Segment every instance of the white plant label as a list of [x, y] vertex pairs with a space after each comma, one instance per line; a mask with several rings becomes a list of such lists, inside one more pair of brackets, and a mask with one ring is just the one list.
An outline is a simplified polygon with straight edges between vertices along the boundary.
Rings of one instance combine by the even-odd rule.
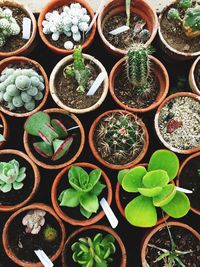
[[105, 198], [102, 198], [100, 202], [100, 204], [106, 215], [106, 216], [112, 227], [112, 228], [116, 228], [118, 224], [118, 220], [112, 210]]
[[23, 34], [22, 38], [27, 40], [30, 39], [31, 33], [31, 19], [26, 17], [24, 17], [23, 20]]
[[68, 129], [67, 128], [67, 132], [75, 129], [80, 128], [80, 126], [76, 126], [72, 127]]
[[130, 27], [123, 25], [125, 26], [121, 26], [109, 32], [111, 35], [117, 35], [130, 29]]
[[189, 194], [194, 193], [192, 192], [194, 191], [190, 190], [176, 186], [176, 190], [184, 193]]
[[95, 14], [95, 15], [92, 20], [86, 32], [86, 34], [90, 31], [98, 16], [100, 12], [103, 7], [105, 0], [102, 0]]
[[96, 79], [89, 90], [87, 94], [87, 96], [91, 96], [95, 94], [96, 90], [97, 91], [101, 84], [105, 79], [107, 75], [106, 72], [101, 72], [97, 77]]
[[43, 265], [45, 267], [53, 267], [54, 265], [49, 258], [45, 253], [43, 250], [34, 250], [35, 253]]

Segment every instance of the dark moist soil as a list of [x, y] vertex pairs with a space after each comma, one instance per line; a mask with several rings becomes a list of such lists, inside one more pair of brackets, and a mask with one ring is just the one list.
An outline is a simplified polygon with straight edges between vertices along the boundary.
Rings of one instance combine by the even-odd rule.
[[[62, 164], [68, 161], [73, 157], [74, 157], [78, 150], [80, 146], [81, 141], [81, 137], [80, 128], [78, 128], [71, 131], [70, 131], [68, 136], [72, 135], [74, 138], [74, 140], [72, 144], [69, 149], [68, 153], [67, 153], [60, 159], [56, 161], [52, 161], [51, 159], [43, 157], [34, 149], [33, 144], [34, 143], [43, 140], [39, 137], [33, 136], [29, 134], [28, 136], [29, 146], [34, 157], [38, 159], [40, 161], [44, 163], [49, 165], [53, 165]], [[51, 113], [49, 114], [51, 119], [57, 119], [68, 129], [77, 126], [76, 122], [70, 117], [64, 114], [56, 113]]]
[[[79, 206], [75, 208], [66, 207], [60, 206], [60, 208], [64, 214], [65, 214], [74, 219], [79, 220], [87, 220], [87, 218], [83, 216], [80, 212], [80, 206]], [[58, 199], [62, 191], [66, 189], [71, 188], [71, 185], [69, 184], [68, 177], [68, 172], [62, 176], [57, 189], [57, 198]], [[107, 198], [108, 193], [107, 188], [106, 186], [98, 197], [99, 203], [102, 198], [103, 197]], [[94, 217], [99, 213], [101, 208], [99, 206], [99, 211], [98, 209], [97, 213], [93, 213], [89, 219], [93, 218]], [[89, 174], [92, 170], [91, 168], [87, 168], [83, 167], [84, 170]], [[103, 184], [106, 185], [106, 183], [102, 176], [101, 177], [99, 181]], [[58, 202], [59, 205], [60, 203], [57, 199]]]
[[[194, 38], [190, 38], [186, 36], [182, 27], [181, 23], [178, 24], [176, 21], [170, 20], [167, 17], [168, 12], [170, 8], [177, 8], [177, 4], [172, 4], [164, 13], [161, 22], [161, 31], [164, 38], [167, 43], [173, 48], [180, 52], [189, 53], [194, 53], [199, 51], [200, 49], [200, 36]], [[182, 13], [180, 17], [184, 17], [184, 13]]]
[[[64, 43], [68, 41], [70, 41], [75, 44], [78, 45], [83, 45], [83, 43], [85, 43], [89, 38], [91, 34], [91, 30], [87, 35], [85, 35], [80, 31], [82, 37], [80, 41], [79, 42], [75, 42], [72, 37], [68, 37], [64, 34], [61, 34], [59, 38], [60, 39], [56, 41], [52, 40], [52, 33], [50, 34], [45, 35], [50, 44], [51, 44], [56, 47], [61, 49], [65, 49], [64, 47]], [[56, 9], [50, 11], [48, 12], [57, 11], [59, 12], [59, 14], [63, 12], [63, 7], [63, 6]], [[90, 21], [89, 24], [91, 21], [90, 19]], [[88, 14], [89, 16], [89, 13]]]
[[[196, 267], [200, 266], [200, 242], [197, 237], [194, 236], [191, 232], [186, 229], [180, 227], [174, 226], [173, 225], [170, 229], [173, 238], [176, 245], [176, 249], [180, 251], [187, 251], [192, 249], [193, 253], [182, 255], [178, 258], [184, 263], [185, 266], [190, 267]], [[171, 248], [171, 244], [167, 230], [167, 228], [165, 227], [155, 234], [150, 240], [149, 244], [157, 246], [164, 249], [170, 250]], [[154, 248], [148, 247], [147, 251], [146, 252], [146, 259], [149, 265], [149, 266], [158, 267], [163, 267], [164, 265], [164, 261], [162, 260], [156, 263], [154, 262], [158, 257], [160, 255], [160, 251]], [[180, 265], [176, 263], [173, 267], [179, 267]]]
[[125, 66], [124, 65], [122, 69], [121, 69], [116, 77], [114, 87], [115, 91], [114, 91], [117, 98], [124, 104], [131, 108], [146, 108], [150, 106], [155, 101], [156, 101], [157, 96], [159, 93], [160, 86], [158, 78], [155, 75], [153, 71], [152, 71], [148, 81], [151, 84], [145, 93], [138, 91], [136, 87], [135, 89], [133, 86], [129, 81], [127, 77]]
[[[90, 229], [92, 230], [87, 230], [75, 236], [68, 245], [64, 247], [65, 256], [64, 261], [67, 266], [72, 267], [76, 267], [79, 265], [73, 261], [72, 258], [73, 253], [71, 249], [72, 243], [73, 245], [76, 241], [77, 243], [80, 237], [81, 238], [89, 237], [93, 239], [96, 234], [101, 233], [102, 233], [104, 237], [108, 234], [110, 233], [106, 232], [96, 229]], [[108, 267], [114, 267], [119, 266], [122, 260], [122, 255], [121, 250], [117, 241], [116, 240], [114, 244], [116, 248], [116, 252], [110, 256], [113, 258], [113, 262], [109, 263]]]
[[23, 18], [26, 17], [30, 18], [27, 13], [26, 13], [21, 9], [9, 6], [3, 6], [2, 9], [8, 8], [13, 11], [13, 16], [16, 20], [18, 24], [20, 27], [20, 32], [18, 35], [10, 36], [7, 40], [4, 46], [0, 48], [0, 52], [12, 52], [19, 49], [25, 45], [28, 41], [28, 40], [22, 38], [23, 34]]
[[88, 96], [86, 95], [95, 80], [99, 74], [101, 70], [100, 69], [95, 63], [89, 60], [85, 60], [85, 64], [89, 69], [90, 70], [89, 81], [85, 89], [85, 93], [79, 92], [77, 92], [78, 83], [77, 82], [74, 78], [70, 77], [64, 77], [63, 72], [63, 71], [66, 66], [60, 69], [55, 78], [55, 83], [56, 93], [61, 102], [65, 105], [72, 108], [79, 109], [85, 109], [90, 107], [94, 105], [100, 98], [102, 96], [104, 83], [102, 83], [98, 90], [96, 92], [93, 96]]
[[[191, 206], [196, 209], [199, 210], [200, 210], [200, 156], [197, 156], [188, 162], [183, 169], [181, 173], [179, 181], [180, 181], [180, 186], [187, 189], [191, 190], [194, 192], [192, 194], [188, 194], [188, 196], [191, 202]], [[199, 174], [198, 172], [199, 169]]]
[[195, 68], [194, 72], [194, 76], [197, 88], [200, 90], [200, 63], [199, 60]]
[[31, 165], [24, 159], [23, 158], [16, 155], [10, 154], [2, 154], [4, 155], [0, 155], [0, 162], [8, 162], [11, 160], [16, 159], [19, 163], [21, 168], [22, 167], [26, 167], [26, 177], [23, 182], [24, 186], [19, 190], [14, 190], [13, 187], [11, 191], [7, 193], [2, 193], [4, 192], [0, 191], [0, 205], [4, 206], [8, 205], [9, 206], [13, 206], [22, 202], [31, 194], [34, 184], [34, 172]]
[[[115, 15], [108, 18], [105, 17], [105, 24], [103, 28], [103, 33], [108, 42], [112, 44], [114, 47], [125, 50], [129, 48], [133, 43], [137, 42], [141, 42], [141, 38], [138, 37], [138, 34], [134, 34], [134, 28], [137, 22], [142, 20], [142, 19], [139, 15], [135, 14], [131, 14], [130, 23], [130, 30], [124, 32], [117, 35], [113, 35], [109, 33], [111, 31], [119, 27], [126, 25], [126, 15], [125, 13], [121, 13], [116, 15]], [[143, 29], [147, 29], [146, 24], [143, 28]], [[109, 15], [110, 14], [106, 15], [109, 16]]]
[[[29, 212], [27, 211], [19, 214], [11, 223], [8, 229], [8, 243], [13, 252], [19, 259], [35, 263], [39, 261], [34, 251], [35, 250], [42, 249], [46, 253], [48, 257], [52, 257], [57, 251], [60, 244], [62, 238], [62, 234], [60, 226], [53, 216], [46, 212], [45, 219], [45, 223], [38, 234], [34, 235], [30, 233], [26, 233], [25, 230], [26, 226], [22, 226], [22, 220], [24, 216]], [[46, 241], [44, 238], [44, 230], [47, 226], [53, 227], [57, 232], [57, 238], [53, 241]]]
[[[9, 64], [5, 67], [8, 68], [18, 69], [19, 68], [24, 69], [28, 69], [32, 68], [35, 71], [40, 75], [42, 75], [41, 72], [40, 72], [38, 67], [30, 62], [19, 62], [15, 64]], [[19, 114], [23, 113], [27, 113], [28, 111], [23, 107], [19, 107], [21, 108], [16, 108], [10, 112], [16, 113], [20, 113]], [[10, 110], [7, 107], [7, 103], [9, 102], [3, 101], [1, 103], [0, 101], [0, 105], [5, 109]], [[38, 101], [38, 100], [35, 101], [36, 105], [35, 109], [42, 101], [43, 99], [42, 97], [42, 99]], [[43, 94], [43, 98], [44, 96], [45, 92], [45, 88], [42, 92]], [[47, 85], [45, 84], [44, 84], [45, 86]]]

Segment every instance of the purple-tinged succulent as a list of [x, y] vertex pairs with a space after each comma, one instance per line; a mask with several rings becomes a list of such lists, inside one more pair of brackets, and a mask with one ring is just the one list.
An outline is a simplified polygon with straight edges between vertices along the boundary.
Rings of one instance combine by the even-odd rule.
[[44, 216], [46, 215], [46, 212], [42, 210], [37, 209], [35, 210], [30, 210], [25, 216], [22, 221], [22, 223], [25, 227], [26, 225], [25, 231], [26, 233], [37, 234], [38, 234], [41, 229], [41, 227], [45, 224], [45, 220]]

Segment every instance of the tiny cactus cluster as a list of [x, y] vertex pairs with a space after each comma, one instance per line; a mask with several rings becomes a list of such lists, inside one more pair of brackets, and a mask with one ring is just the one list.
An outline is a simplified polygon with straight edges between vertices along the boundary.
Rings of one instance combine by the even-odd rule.
[[114, 244], [115, 240], [115, 238], [110, 234], [108, 234], [104, 237], [102, 233], [99, 233], [95, 235], [93, 239], [90, 237], [85, 237], [79, 238], [79, 240], [72, 245], [71, 248], [73, 252], [73, 261], [79, 265], [79, 266], [98, 267], [105, 267], [109, 266], [109, 263], [113, 262], [113, 260], [112, 255], [116, 252], [116, 248]]
[[48, 225], [47, 224], [46, 229], [45, 227], [43, 234], [44, 232], [44, 238], [45, 240], [50, 242], [55, 240], [57, 236], [57, 232], [56, 229]]
[[4, 46], [6, 43], [7, 39], [11, 36], [18, 35], [20, 32], [20, 27], [16, 21], [16, 20], [12, 15], [12, 10], [11, 10], [8, 8], [2, 9], [4, 8], [0, 8], [0, 48]]
[[[43, 27], [43, 32], [45, 35], [52, 34], [52, 40], [54, 41], [58, 41], [61, 35], [64, 35], [69, 38], [72, 38], [75, 43], [80, 43], [84, 36], [84, 33], [88, 30], [89, 24], [88, 24], [91, 18], [90, 17], [87, 13], [87, 12], [86, 8], [84, 8], [78, 3], [73, 3], [69, 6], [65, 6], [63, 7], [63, 11], [59, 14], [60, 13], [56, 10], [49, 12], [45, 15], [45, 19], [42, 23]], [[68, 50], [69, 50], [73, 49], [74, 45], [75, 44], [71, 41], [69, 40], [64, 43], [64, 48]]]
[[1, 72], [0, 79], [0, 102], [4, 102], [8, 105], [6, 106], [10, 111], [14, 111], [18, 108], [25, 108], [26, 111], [30, 111], [34, 110], [36, 105], [36, 101], [40, 101], [43, 97], [43, 91], [45, 88], [43, 76], [39, 75], [36, 71], [30, 68], [26, 69], [16, 68], [18, 69], [10, 68], [6, 68]]
[[173, 20], [176, 21], [181, 24], [185, 33], [187, 37], [192, 38], [196, 37], [200, 35], [200, 6], [198, 5], [193, 7], [193, 1], [191, 0], [179, 0], [177, 8], [172, 8], [169, 10], [167, 15], [169, 20]]
[[45, 222], [45, 218], [46, 212], [42, 210], [36, 209], [35, 210], [31, 210], [23, 217], [22, 222], [23, 225], [26, 226], [25, 231], [26, 233], [30, 233], [34, 235], [38, 234], [40, 231], [42, 226], [44, 226]]
[[25, 174], [26, 168], [24, 167], [20, 167], [20, 165], [18, 161], [14, 159], [8, 162], [0, 162], [0, 191], [4, 193], [11, 191], [12, 187], [14, 190], [18, 190], [22, 188], [23, 186], [23, 182], [26, 177], [26, 172]]
[[84, 58], [82, 52], [82, 48], [83, 47], [79, 46], [74, 49], [73, 58], [73, 66], [71, 67], [67, 66], [64, 70], [63, 73], [65, 77], [69, 76], [76, 79], [77, 82], [79, 86], [77, 87], [77, 91], [80, 92], [85, 92], [85, 88], [88, 82], [89, 78], [90, 71], [87, 67], [84, 62]]
[[124, 159], [128, 156], [132, 155], [133, 157], [138, 154], [140, 148], [140, 144], [144, 137], [144, 134], [142, 129], [138, 122], [128, 115], [124, 114], [117, 114], [113, 113], [105, 118], [99, 125], [97, 133], [97, 137], [100, 141], [101, 146], [99, 150], [103, 158], [109, 157], [111, 155], [118, 161]]

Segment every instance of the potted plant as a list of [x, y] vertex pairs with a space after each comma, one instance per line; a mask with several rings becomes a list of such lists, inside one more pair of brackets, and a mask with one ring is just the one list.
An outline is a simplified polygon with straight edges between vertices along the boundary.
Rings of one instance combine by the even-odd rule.
[[43, 9], [40, 13], [38, 21], [39, 34], [44, 43], [54, 52], [58, 54], [64, 55], [73, 53], [73, 49], [75, 45], [82, 44], [83, 49], [88, 48], [91, 44], [94, 38], [96, 30], [96, 22], [89, 31], [89, 25], [92, 20], [94, 16], [94, 12], [87, 2], [83, 0], [78, 0], [74, 1], [70, 0], [51, 0]]
[[194, 93], [198, 94], [199, 96], [200, 94], [200, 79], [199, 81], [200, 73], [200, 61], [199, 63], [200, 57], [198, 57], [194, 62], [191, 67], [190, 69], [189, 76], [189, 83], [190, 87]]
[[111, 110], [106, 112], [105, 112], [95, 119], [90, 129], [89, 134], [89, 144], [92, 152], [95, 157], [100, 163], [109, 168], [114, 169], [120, 169], [129, 168], [133, 166], [139, 162], [145, 155], [148, 148], [149, 143], [149, 139], [147, 130], [145, 125], [138, 117], [131, 113], [127, 111], [123, 110]]
[[16, 150], [7, 149], [5, 150], [0, 150], [0, 212], [7, 212], [14, 211], [26, 205], [35, 195], [38, 189], [40, 182], [40, 175], [39, 171], [37, 167], [27, 155], [20, 151]]
[[0, 62], [0, 110], [8, 115], [16, 117], [27, 117], [41, 109], [45, 103], [46, 103], [49, 91], [48, 80], [47, 76], [44, 70], [41, 65], [37, 62], [28, 58], [22, 57], [12, 57], [4, 59]]
[[[1, 31], [0, 39], [0, 58], [4, 58], [12, 56], [21, 55], [25, 55], [29, 54], [32, 50], [34, 46], [34, 42], [37, 30], [36, 20], [33, 14], [29, 8], [21, 3], [16, 1], [6, 0], [2, 0], [0, 4], [0, 33]], [[23, 23], [27, 23], [26, 20], [30, 21], [30, 29], [25, 32], [24, 24]], [[25, 22], [24, 21], [25, 18]]]
[[163, 102], [159, 107], [156, 113], [154, 123], [156, 132], [158, 137], [165, 147], [177, 153], [186, 154], [191, 154], [200, 150], [199, 121], [200, 97], [194, 94], [186, 92], [182, 92], [173, 94], [166, 98]]
[[148, 233], [143, 242], [141, 252], [141, 257], [142, 267], [153, 266], [191, 266], [196, 264], [199, 262], [198, 255], [198, 249], [200, 238], [200, 236], [198, 232], [188, 225], [183, 223], [177, 222], [167, 222], [157, 226]]
[[[106, 97], [108, 90], [108, 78], [107, 73], [104, 67], [98, 60], [91, 56], [86, 54], [82, 54], [82, 50], [81, 46], [77, 46], [74, 50], [73, 56], [70, 55], [62, 59], [54, 68], [51, 74], [50, 79], [50, 92], [53, 99], [57, 105], [66, 110], [73, 113], [85, 113], [94, 110], [100, 106], [103, 102]], [[105, 73], [105, 78], [95, 93], [88, 95], [89, 90], [94, 83], [100, 73]]]
[[197, 214], [200, 215], [199, 198], [199, 194], [200, 166], [200, 152], [196, 152], [198, 153], [193, 154], [185, 159], [180, 168], [178, 176], [177, 182], [176, 182], [178, 186], [185, 188], [192, 191], [193, 193], [188, 195], [191, 203], [191, 210]]
[[109, 81], [109, 87], [111, 95], [115, 102], [123, 108], [132, 112], [147, 112], [157, 107], [164, 100], [167, 95], [169, 87], [169, 79], [168, 74], [165, 68], [159, 60], [149, 55], [153, 50], [149, 47], [146, 48], [142, 43], [136, 43], [131, 46], [128, 51], [126, 58], [123, 58], [118, 61], [113, 68], [110, 74]]
[[[100, 13], [98, 17], [97, 25], [99, 33], [104, 45], [112, 54], [119, 55], [123, 55], [127, 53], [127, 49], [130, 47], [133, 42], [141, 42], [148, 46], [153, 40], [155, 38], [158, 26], [158, 21], [157, 17], [156, 12], [153, 7], [149, 5], [146, 1], [142, 0], [131, 1], [129, 0], [109, 0], [106, 4]], [[124, 25], [128, 26], [130, 28], [128, 30], [116, 35], [111, 34], [110, 32]]]
[[110, 228], [102, 225], [93, 225], [76, 230], [67, 240], [62, 251], [62, 267], [74, 266], [75, 263], [77, 267], [78, 266], [88, 266], [86, 264], [90, 264], [91, 267], [96, 266], [102, 266], [109, 267], [116, 266], [116, 261], [119, 267], [125, 267], [127, 262], [126, 250], [122, 241], [118, 234]]
[[118, 180], [124, 190], [130, 193], [139, 193], [139, 195], [132, 199], [125, 207], [125, 216], [127, 220], [131, 225], [139, 227], [151, 227], [156, 225], [157, 221], [157, 216], [156, 207], [161, 208], [165, 213], [174, 218], [180, 218], [186, 215], [190, 208], [190, 203], [188, 197], [184, 193], [177, 190], [174, 184], [169, 182], [173, 180], [177, 175], [179, 167], [179, 160], [175, 153], [167, 150], [159, 150], [154, 152], [150, 159], [147, 170], [144, 166], [137, 166], [129, 170], [123, 170], [119, 172]]
[[104, 217], [105, 213], [103, 211], [99, 211], [99, 202], [101, 197], [105, 197], [109, 205], [111, 204], [112, 196], [112, 188], [109, 179], [105, 173], [95, 165], [88, 163], [84, 162], [68, 166], [61, 171], [56, 177], [53, 183], [51, 194], [51, 198], [53, 206], [56, 212], [62, 220], [72, 225], [87, 226], [93, 224], [97, 222]]
[[24, 128], [25, 129], [24, 136], [24, 143], [25, 149], [30, 158], [37, 164], [42, 167], [46, 169], [59, 169], [71, 164], [78, 158], [82, 151], [84, 145], [85, 139], [84, 130], [82, 125], [78, 118], [74, 115], [67, 112], [61, 109], [56, 109], [52, 108], [44, 111], [38, 112], [29, 117], [25, 123]]
[[65, 228], [63, 223], [55, 213], [50, 207], [46, 205], [41, 203], [33, 204], [20, 209], [10, 216], [5, 225], [3, 231], [2, 240], [4, 249], [8, 257], [17, 264], [21, 266], [34, 267], [40, 267], [44, 266], [40, 262], [36, 255], [34, 251], [37, 250], [43, 250], [53, 263], [57, 258], [58, 258], [62, 250], [64, 244], [65, 236]]
[[7, 141], [9, 133], [8, 129], [8, 125], [6, 120], [2, 113], [0, 111], [0, 148], [2, 148], [5, 144], [6, 140]]
[[185, 60], [190, 59], [199, 55], [200, 53], [200, 47], [199, 43], [200, 37], [200, 26], [199, 21], [200, 7], [198, 1], [188, 0], [176, 0], [171, 3], [162, 11], [160, 15], [159, 20], [160, 21], [158, 30], [161, 47], [166, 54], [170, 57], [176, 60]]

